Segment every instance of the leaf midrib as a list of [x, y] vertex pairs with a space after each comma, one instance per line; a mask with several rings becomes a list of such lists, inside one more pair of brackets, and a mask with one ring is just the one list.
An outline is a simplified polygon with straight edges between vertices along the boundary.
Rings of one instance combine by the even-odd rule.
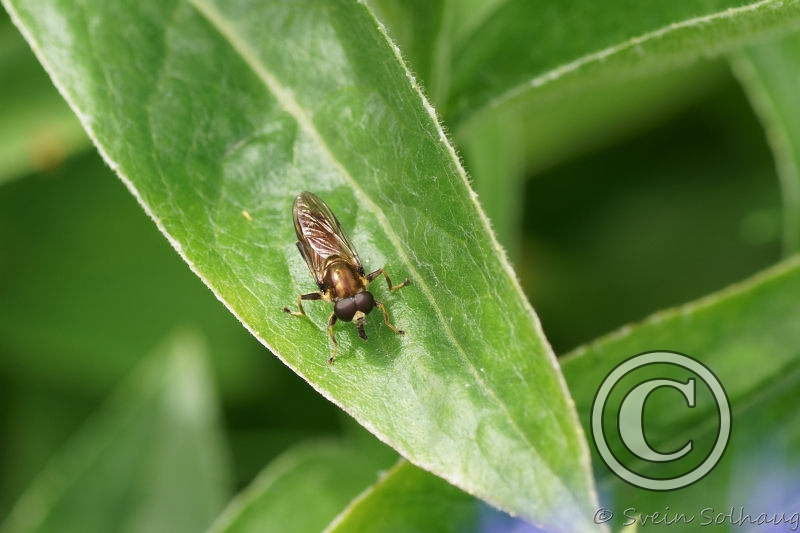
[[[361, 198], [363, 202], [376, 218], [407, 268], [414, 276], [414, 281], [423, 291], [451, 343], [466, 364], [476, 381], [501, 409], [513, 429], [551, 475], [561, 486], [564, 493], [568, 494], [576, 508], [581, 509], [582, 505], [575, 499], [573, 492], [542, 458], [538, 451], [510, 414], [505, 404], [501, 402], [492, 389], [481, 378], [475, 366], [469, 359], [444, 317], [443, 313], [424, 278], [413, 265], [400, 243], [400, 239], [382, 212], [333, 154], [305, 110], [260, 60], [246, 41], [238, 37], [234, 28], [216, 8], [204, 0], [187, 0], [237, 53], [276, 98], [278, 102], [314, 139], [333, 165], [349, 183], [351, 187]], [[425, 109], [430, 111], [430, 105], [423, 101]], [[443, 135], [439, 135], [441, 142], [447, 142]], [[457, 168], [463, 173], [460, 164], [456, 161]], [[436, 117], [432, 115], [431, 118], [438, 124]]]

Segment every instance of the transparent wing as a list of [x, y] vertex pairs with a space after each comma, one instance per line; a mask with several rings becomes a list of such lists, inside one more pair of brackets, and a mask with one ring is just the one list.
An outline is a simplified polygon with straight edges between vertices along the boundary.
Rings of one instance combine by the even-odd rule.
[[361, 271], [362, 267], [359, 257], [352, 244], [342, 230], [339, 221], [325, 202], [312, 193], [306, 191], [299, 194], [295, 199], [293, 206], [293, 219], [298, 241], [297, 246], [319, 286], [322, 287], [325, 266], [329, 258], [336, 256], [350, 263]]

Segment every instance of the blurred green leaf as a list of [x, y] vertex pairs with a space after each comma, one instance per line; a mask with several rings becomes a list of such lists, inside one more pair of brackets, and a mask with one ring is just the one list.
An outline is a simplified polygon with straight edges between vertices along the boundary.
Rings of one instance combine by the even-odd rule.
[[123, 385], [106, 404], [71, 440], [23, 495], [2, 528], [3, 533], [28, 532], [88, 533], [114, 531], [137, 532], [197, 532], [206, 527], [222, 508], [229, 494], [230, 472], [217, 412], [217, 402], [206, 364], [203, 344], [196, 334], [184, 333], [175, 336]]
[[[511, 151], [523, 162], [526, 175], [537, 173], [575, 155], [612, 145], [627, 137], [652, 127], [675, 115], [679, 111], [718, 90], [727, 78], [727, 70], [723, 62], [705, 62], [652, 75], [602, 83], [555, 100], [540, 100], [532, 93], [466, 124], [456, 132], [456, 139], [465, 147], [468, 165], [472, 160], [473, 145], [487, 142], [493, 131], [501, 130], [505, 133], [503, 141], [505, 152]], [[489, 173], [487, 180], [490, 184], [493, 176]]]
[[22, 493], [32, 482], [80, 425], [95, 409], [98, 401], [90, 401], [85, 398], [65, 395], [41, 382], [21, 382], [3, 371], [0, 378], [0, 412], [2, 443], [0, 450], [0, 502], [0, 517], [5, 518]]
[[3, 82], [0, 87], [0, 183], [23, 175], [34, 170], [47, 170], [59, 165], [69, 154], [89, 148], [90, 142], [73, 112], [61, 97], [46, 74], [35, 60], [34, 56], [22, 37], [9, 21], [3, 11], [0, 15], [0, 78]]
[[0, 369], [22, 383], [45, 385], [94, 401], [131, 370], [139, 359], [175, 328], [189, 323], [202, 330], [209, 343], [216, 375], [225, 398], [236, 401], [255, 396], [264, 386], [277, 387], [276, 383], [265, 381], [280, 364], [265, 365], [266, 352], [184, 266], [97, 154], [89, 154], [69, 160], [59, 169], [0, 187], [0, 336], [3, 346]]
[[[80, 7], [65, 1], [3, 1], [105, 156], [192, 268], [251, 331], [321, 392], [415, 463], [504, 509], [521, 514], [545, 528], [564, 529], [564, 516], [570, 516], [569, 531], [596, 530], [590, 519], [594, 497], [585, 444], [550, 349], [544, 341], [538, 323], [475, 202], [455, 154], [368, 9], [353, 2], [302, 4], [192, 1], [187, 3], [125, 2]], [[386, 298], [394, 321], [409, 332], [402, 340], [375, 319], [367, 329], [371, 341], [361, 345], [353, 328], [339, 327], [340, 357], [333, 368], [325, 364], [330, 352], [325, 323], [329, 308], [308, 305], [310, 321], [282, 315], [280, 309], [314, 286], [295, 248], [290, 209], [293, 195], [306, 188], [320, 193], [331, 203], [358, 246], [368, 269], [385, 265], [396, 280], [408, 274], [415, 284]], [[381, 299], [387, 291], [378, 285], [375, 292]]]
[[270, 463], [252, 484], [232, 501], [226, 510], [210, 529], [208, 533], [241, 533], [274, 531], [283, 533], [321, 531], [334, 519], [343, 508], [365, 488], [377, 480], [380, 472], [390, 467], [397, 457], [390, 449], [373, 444], [366, 446], [346, 440], [309, 442], [298, 445], [286, 452]]
[[734, 69], [761, 119], [776, 160], [776, 164], [781, 184], [784, 207], [784, 253], [789, 255], [800, 251], [800, 97], [800, 34], [794, 34], [777, 41], [746, 48], [732, 57]]
[[472, 121], [456, 132], [456, 137], [480, 200], [491, 221], [500, 241], [513, 259], [518, 259], [525, 202], [524, 185], [530, 178], [571, 157], [609, 146], [663, 121], [691, 103], [717, 89], [727, 73], [723, 63], [706, 64], [680, 69], [659, 75], [627, 80], [625, 84], [607, 83], [554, 102], [540, 102], [534, 96], [516, 101]]
[[413, 531], [460, 533], [466, 531], [478, 530], [480, 502], [441, 479], [415, 467], [402, 460], [351, 503], [325, 531], [329, 533], [382, 532]]
[[[795, 1], [763, 0], [744, 2], [733, 0], [693, 0], [678, 2], [643, 3], [633, 0], [618, 0], [610, 4], [588, 1], [547, 3], [513, 0], [498, 2], [461, 24], [453, 24], [451, 80], [448, 103], [443, 115], [460, 122], [471, 116], [535, 92], [539, 101], [563, 97], [576, 90], [610, 79], [619, 81], [637, 75], [659, 72], [728, 50], [761, 35], [797, 25], [800, 18], [800, 3]], [[466, 4], [465, 10], [475, 10]]]
[[[701, 513], [705, 507], [722, 512], [742, 506], [755, 513], [789, 510], [800, 492], [796, 474], [800, 466], [800, 419], [797, 415], [796, 392], [800, 383], [800, 308], [796, 295], [800, 293], [800, 258], [794, 258], [740, 284], [686, 306], [657, 314], [641, 324], [626, 328], [568, 354], [561, 363], [584, 425], [588, 430], [593, 398], [602, 381], [615, 366], [634, 355], [657, 348], [677, 351], [698, 359], [714, 372], [726, 391], [733, 411], [733, 431], [729, 446], [720, 463], [703, 479], [690, 487], [668, 493], [640, 490], [619, 480], [594, 456], [604, 497], [621, 520], [623, 509], [633, 507], [646, 514], [669, 507], [671, 515], [682, 512], [697, 517], [696, 524], [703, 520]], [[647, 431], [648, 444], [657, 450], [677, 450], [691, 439], [696, 450], [707, 448], [715, 442], [718, 416], [712, 398], [698, 398], [696, 409], [675, 408], [675, 396], [654, 394], [647, 401], [648, 417], [665, 423]], [[678, 474], [683, 464], [660, 465], [660, 469], [639, 461], [633, 463], [634, 469], [652, 477], [666, 477]], [[729, 531], [739, 531], [739, 526], [730, 526]]]
[[758, 122], [737, 82], [729, 76], [723, 88], [651, 130], [611, 147], [569, 161], [539, 174], [526, 184], [523, 253], [516, 266], [522, 282], [557, 353], [563, 353], [632, 321], [637, 321], [661, 309], [673, 307], [710, 294], [774, 265], [781, 257], [780, 228], [781, 200], [772, 157]]

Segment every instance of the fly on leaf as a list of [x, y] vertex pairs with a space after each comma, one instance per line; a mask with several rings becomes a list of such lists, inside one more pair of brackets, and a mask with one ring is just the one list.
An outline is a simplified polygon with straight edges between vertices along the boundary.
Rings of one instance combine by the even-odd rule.
[[405, 333], [391, 324], [385, 305], [376, 299], [367, 289], [370, 283], [380, 275], [384, 276], [390, 291], [395, 291], [411, 283], [409, 279], [398, 285], [393, 286], [387, 273], [381, 268], [369, 274], [365, 273], [357, 252], [343, 231], [338, 220], [326, 203], [316, 195], [308, 191], [300, 193], [295, 199], [292, 212], [297, 239], [296, 245], [316, 281], [319, 291], [301, 295], [297, 299], [298, 311], [293, 311], [284, 306], [283, 311], [299, 317], [306, 315], [302, 305], [302, 300], [324, 300], [334, 304], [334, 309], [328, 321], [329, 335], [334, 347], [328, 363], [333, 364], [339, 346], [332, 328], [338, 320], [354, 323], [361, 338], [368, 339], [364, 330], [367, 315], [376, 305], [382, 312], [386, 325], [400, 336]]

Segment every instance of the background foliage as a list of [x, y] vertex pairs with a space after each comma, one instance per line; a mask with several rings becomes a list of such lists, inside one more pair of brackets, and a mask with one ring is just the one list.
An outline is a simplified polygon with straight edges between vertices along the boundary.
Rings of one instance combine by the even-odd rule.
[[[697, 502], [719, 509], [741, 505], [758, 512], [797, 511], [798, 419], [796, 415], [800, 276], [796, 259], [800, 219], [800, 111], [795, 96], [800, 88], [800, 42], [792, 33], [800, 12], [797, 2], [700, 1], [647, 5], [635, 2], [400, 2], [377, 0], [371, 4], [422, 85], [463, 158], [481, 202], [557, 355], [584, 425], [597, 382], [620, 360], [650, 348], [672, 348], [701, 359], [720, 375], [732, 400], [736, 432], [723, 464], [698, 485], [670, 495], [637, 491], [619, 481], [593, 456], [601, 502], [613, 509], [695, 509]], [[125, 531], [244, 531], [505, 530], [528, 527], [403, 460], [368, 434], [259, 344], [186, 266], [98, 154], [15, 27], [5, 18], [0, 26], [0, 382], [0, 516], [7, 516], [3, 531], [88, 531], [88, 524], [120, 523]], [[330, 346], [315, 336], [290, 364], [361, 421], [371, 415], [348, 406], [348, 394], [365, 396], [384, 368], [347, 367], [341, 394], [323, 361]], [[412, 293], [389, 307], [420, 332], [434, 331], [424, 299]], [[354, 228], [356, 242], [366, 242], [369, 255], [399, 260], [368, 213]], [[308, 281], [298, 258], [286, 255], [290, 269], [266, 265], [264, 274], [290, 284], [276, 295], [289, 301]], [[651, 434], [658, 445], [707, 438], [708, 413], [676, 420], [681, 434]], [[462, 228], [480, 227], [469, 208], [454, 209], [453, 197], [443, 194], [426, 199]], [[520, 507], [528, 519], [554, 530], [563, 518], [557, 510]], [[387, 173], [386, 190], [429, 186], [405, 172]], [[286, 223], [275, 246], [293, 248], [287, 209], [291, 196], [274, 214]], [[446, 157], [428, 153], [402, 160], [426, 173]], [[386, 215], [398, 226], [405, 226], [401, 195]], [[643, 321], [649, 314], [708, 296], [740, 281], [734, 288]], [[383, 82], [388, 90], [411, 91], [401, 77]], [[287, 23], [287, 42], [309, 37]], [[499, 344], [504, 330], [474, 333]], [[236, 229], [247, 221], [237, 212], [223, 227]], [[456, 303], [469, 324], [477, 306]], [[280, 319], [255, 310], [264, 322], [264, 332]], [[536, 340], [517, 348], [547, 355]], [[257, 237], [271, 243], [276, 232], [264, 227]], [[631, 322], [639, 323], [592, 343], [595, 338]], [[580, 468], [573, 468], [572, 488], [583, 484]], [[487, 261], [501, 261], [484, 239]], [[451, 276], [482, 277], [464, 267]], [[592, 507], [590, 486], [579, 505]], [[494, 272], [501, 289], [514, 286]], [[440, 275], [435, 264], [424, 282]], [[247, 489], [222, 512], [236, 491]], [[287, 182], [288, 191], [308, 184]], [[179, 241], [192, 244], [191, 230]]]

